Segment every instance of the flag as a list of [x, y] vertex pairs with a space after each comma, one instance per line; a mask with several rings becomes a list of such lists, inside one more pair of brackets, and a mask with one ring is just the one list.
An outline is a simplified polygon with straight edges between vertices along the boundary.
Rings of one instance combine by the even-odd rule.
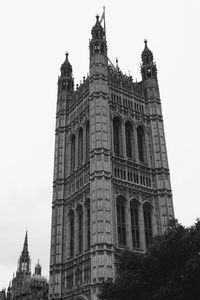
[[104, 10], [100, 20], [100, 24], [104, 19], [105, 22], [105, 7]]

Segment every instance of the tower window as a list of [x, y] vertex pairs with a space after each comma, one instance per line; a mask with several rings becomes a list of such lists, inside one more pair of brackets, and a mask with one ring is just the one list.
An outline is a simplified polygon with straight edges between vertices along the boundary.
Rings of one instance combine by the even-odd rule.
[[121, 245], [125, 246], [126, 244], [126, 231], [125, 214], [125, 202], [123, 198], [118, 198], [117, 201], [117, 220], [118, 238], [118, 244]]
[[127, 157], [132, 158], [132, 139], [133, 133], [132, 126], [128, 121], [125, 125], [126, 141], [126, 149]]
[[85, 207], [86, 207], [86, 248], [89, 249], [90, 247], [90, 201], [91, 200], [87, 199]]
[[83, 131], [81, 127], [78, 134], [78, 165], [80, 166], [82, 164], [83, 160]]
[[80, 254], [83, 250], [83, 209], [81, 205], [79, 205], [77, 209], [77, 215], [78, 219], [77, 217], [78, 223], [77, 225], [78, 229], [78, 251]]
[[89, 122], [88, 120], [86, 127], [86, 161], [89, 157], [90, 151], [90, 127]]
[[70, 88], [71, 86], [70, 81], [67, 81], [67, 91], [70, 92]]
[[104, 54], [104, 45], [102, 43], [101, 48], [101, 54]]
[[64, 79], [62, 82], [62, 90], [63, 92], [66, 88], [66, 81]]
[[70, 243], [70, 257], [73, 257], [74, 255], [74, 211], [72, 210], [70, 210], [69, 215], [69, 223], [70, 227], [69, 225], [70, 229], [69, 227]]
[[115, 154], [122, 155], [122, 137], [121, 126], [121, 122], [118, 118], [114, 118], [113, 123], [113, 127], [114, 143], [114, 150]]
[[95, 49], [95, 53], [99, 53], [100, 51], [100, 49], [99, 44], [95, 44], [94, 49]]
[[145, 141], [145, 137], [143, 128], [140, 125], [137, 129], [137, 133], [138, 147], [139, 160], [142, 162], [144, 162], [144, 153]]
[[72, 135], [71, 140], [71, 171], [74, 171], [75, 167], [75, 135]]
[[140, 247], [139, 234], [139, 205], [137, 201], [136, 200], [132, 200], [130, 203], [130, 207], [131, 221], [131, 225], [132, 241], [132, 245], [134, 248], [138, 248]]
[[147, 77], [150, 78], [151, 76], [151, 69], [149, 67], [147, 70]]
[[145, 203], [143, 207], [144, 220], [145, 234], [146, 243], [146, 247], [150, 246], [149, 245], [152, 241], [153, 232], [152, 231], [152, 205], [151, 207], [150, 203]]

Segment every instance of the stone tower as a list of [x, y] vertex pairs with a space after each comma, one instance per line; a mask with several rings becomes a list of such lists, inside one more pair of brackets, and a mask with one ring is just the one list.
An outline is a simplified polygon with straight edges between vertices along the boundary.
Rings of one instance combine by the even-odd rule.
[[55, 145], [53, 193], [50, 268], [50, 299], [93, 299], [98, 299], [99, 287], [105, 279], [113, 279], [116, 275], [116, 257], [118, 252], [129, 249], [143, 253], [151, 242], [152, 236], [163, 233], [170, 219], [174, 217], [170, 179], [165, 140], [156, 66], [146, 40], [142, 58], [141, 70], [142, 82], [133, 82], [132, 77], [122, 73], [118, 66], [114, 66], [108, 58], [105, 30], [97, 15], [96, 22], [91, 32], [92, 36], [89, 44], [90, 58], [89, 75], [75, 90], [71, 64], [68, 59], [68, 53], [61, 67], [61, 73], [58, 82]]

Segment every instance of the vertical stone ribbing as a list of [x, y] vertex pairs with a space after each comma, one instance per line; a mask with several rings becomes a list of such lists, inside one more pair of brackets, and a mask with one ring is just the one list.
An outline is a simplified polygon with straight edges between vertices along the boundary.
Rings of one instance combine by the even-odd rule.
[[112, 205], [111, 201], [112, 197], [111, 192], [111, 146], [110, 142], [111, 138], [110, 127], [110, 110], [108, 102], [109, 98], [107, 62], [107, 56], [100, 54], [96, 54], [91, 58], [90, 65], [89, 105], [90, 119], [90, 151], [91, 155], [90, 164], [90, 183], [91, 205], [92, 236], [91, 239], [91, 282], [93, 286], [92, 299], [97, 299], [98, 289], [98, 284], [108, 277], [113, 278], [113, 255], [112, 216]]

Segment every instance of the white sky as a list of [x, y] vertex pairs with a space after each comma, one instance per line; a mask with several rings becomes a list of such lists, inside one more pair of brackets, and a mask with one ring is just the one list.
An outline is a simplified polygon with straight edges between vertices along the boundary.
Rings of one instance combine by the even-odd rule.
[[17, 267], [17, 262], [22, 249], [26, 229], [28, 230], [29, 248], [33, 269], [39, 257], [43, 268], [43, 274], [48, 276], [53, 169], [55, 114], [56, 108], [57, 79], [61, 65], [65, 57], [65, 52], [69, 51], [69, 59], [73, 66], [75, 83], [79, 83], [89, 70], [89, 53], [88, 48], [91, 29], [95, 22], [95, 17], [98, 12], [101, 16], [103, 4], [106, 6], [106, 23], [109, 58], [113, 61], [118, 57], [120, 68], [126, 73], [130, 72], [134, 79], [141, 80], [140, 71], [141, 53], [144, 47], [143, 39], [147, 38], [149, 47], [153, 52], [157, 65], [164, 120], [176, 218], [184, 225], [191, 226], [200, 215], [199, 192], [200, 151], [199, 128], [199, 119], [200, 99], [199, 95], [200, 77], [200, 45], [199, 38], [200, 20], [199, 16], [200, 0], [145, 0], [136, 1], [132, 0], [115, 1], [111, 0], [87, 0], [83, 1], [55, 0], [0, 0], [0, 97], [1, 105], [0, 128], [1, 132], [0, 165], [1, 186], [0, 193], [1, 204], [0, 229], [0, 288], [7, 285]]

